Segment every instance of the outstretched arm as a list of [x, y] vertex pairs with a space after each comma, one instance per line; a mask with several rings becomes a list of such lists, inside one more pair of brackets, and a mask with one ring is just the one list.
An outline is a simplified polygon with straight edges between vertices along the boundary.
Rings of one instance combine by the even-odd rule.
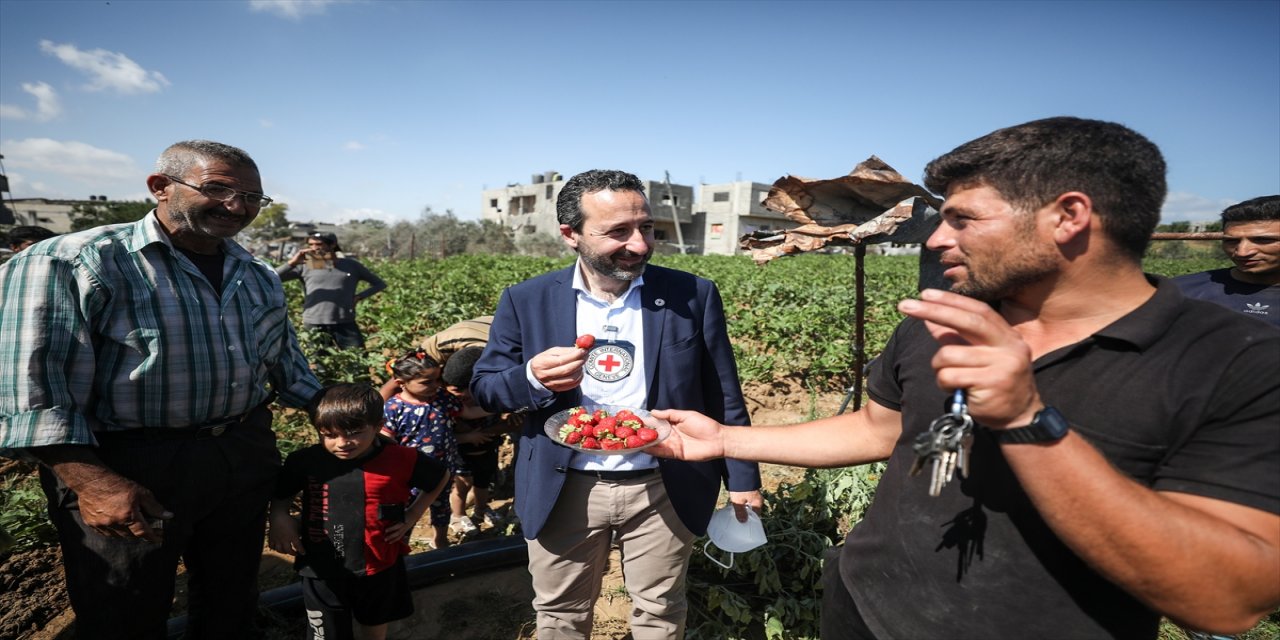
[[652, 412], [655, 416], [669, 421], [674, 428], [670, 437], [647, 450], [654, 455], [689, 460], [704, 460], [725, 457], [787, 465], [825, 468], [861, 464], [888, 459], [902, 430], [900, 413], [872, 402], [856, 413], [844, 414], [797, 425], [775, 426], [753, 426], [749, 428], [726, 427], [696, 412], [672, 410]]

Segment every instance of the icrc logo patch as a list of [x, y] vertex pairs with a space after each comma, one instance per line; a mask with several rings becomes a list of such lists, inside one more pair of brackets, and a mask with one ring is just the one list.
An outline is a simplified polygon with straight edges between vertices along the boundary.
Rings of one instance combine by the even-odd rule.
[[584, 369], [586, 373], [596, 380], [603, 382], [613, 382], [627, 377], [633, 369], [634, 361], [632, 353], [619, 344], [606, 343], [598, 344], [590, 350]]

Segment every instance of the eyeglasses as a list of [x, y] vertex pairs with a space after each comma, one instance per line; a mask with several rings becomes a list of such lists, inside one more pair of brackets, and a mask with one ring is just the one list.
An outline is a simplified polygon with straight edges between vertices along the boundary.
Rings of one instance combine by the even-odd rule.
[[168, 174], [163, 174], [167, 178], [179, 184], [193, 188], [208, 198], [226, 203], [237, 196], [242, 197], [247, 207], [251, 209], [259, 209], [272, 203], [272, 199], [262, 194], [241, 191], [221, 185], [209, 184], [198, 186], [188, 183]]

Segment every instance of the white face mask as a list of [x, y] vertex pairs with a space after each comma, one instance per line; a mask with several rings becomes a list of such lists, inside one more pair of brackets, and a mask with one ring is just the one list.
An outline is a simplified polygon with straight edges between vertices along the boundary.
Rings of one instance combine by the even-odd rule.
[[[748, 508], [748, 517], [746, 523], [737, 521], [733, 505], [727, 505], [714, 513], [708, 525], [707, 534], [710, 541], [703, 547], [703, 553], [713, 562], [726, 569], [732, 568], [734, 554], [748, 551], [764, 544], [767, 540], [762, 521], [753, 509]], [[723, 563], [709, 553], [709, 549], [712, 545], [730, 553], [728, 564]]]

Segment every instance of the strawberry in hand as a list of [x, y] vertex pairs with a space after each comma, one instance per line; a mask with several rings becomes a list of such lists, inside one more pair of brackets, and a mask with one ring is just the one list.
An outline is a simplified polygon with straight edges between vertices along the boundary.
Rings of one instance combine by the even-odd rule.
[[594, 336], [590, 334], [584, 334], [576, 338], [575, 342], [575, 346], [580, 349], [585, 350], [591, 349], [595, 342]]

